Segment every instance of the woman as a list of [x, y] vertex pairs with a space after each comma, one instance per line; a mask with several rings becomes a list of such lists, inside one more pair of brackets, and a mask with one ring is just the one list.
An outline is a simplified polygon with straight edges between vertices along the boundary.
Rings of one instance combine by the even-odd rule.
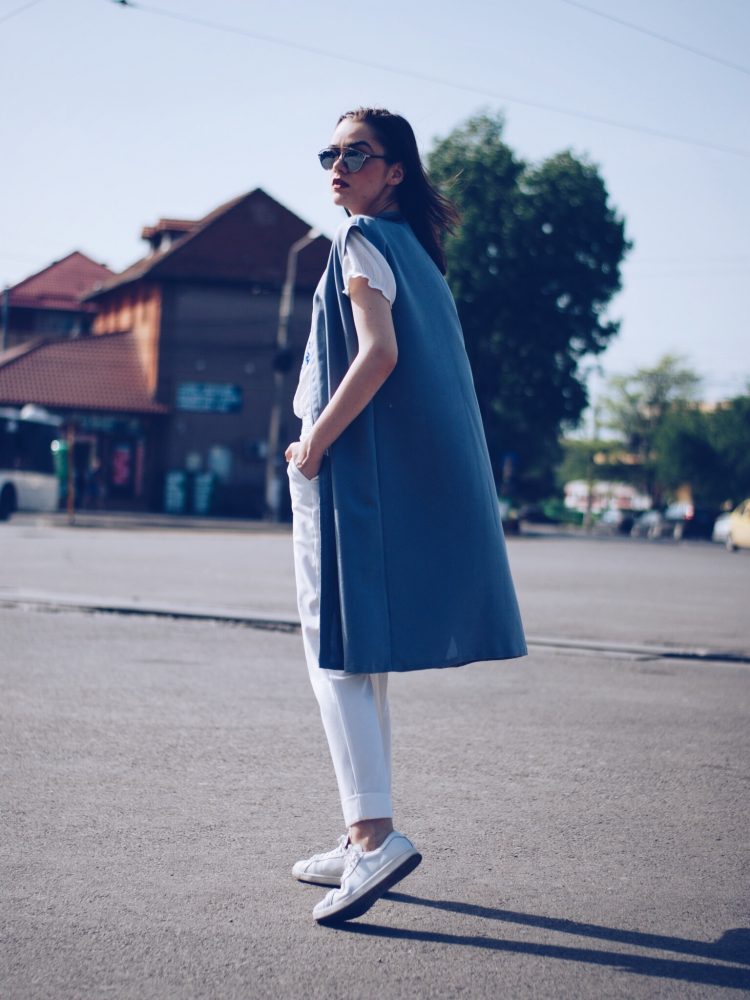
[[297, 863], [292, 870], [298, 880], [334, 887], [312, 911], [319, 924], [334, 923], [361, 915], [394, 884], [415, 868], [422, 858], [410, 841], [392, 827], [390, 729], [386, 689], [389, 672], [445, 667], [525, 655], [526, 646], [506, 556], [494, 482], [469, 365], [453, 300], [444, 278], [445, 263], [439, 240], [456, 222], [455, 208], [433, 188], [421, 164], [413, 131], [406, 120], [381, 109], [359, 109], [341, 116], [329, 146], [318, 154], [323, 168], [331, 172], [332, 199], [350, 216], [335, 236], [328, 264], [315, 295], [312, 328], [293, 408], [302, 421], [301, 437], [286, 449], [292, 502], [295, 566], [304, 650], [334, 764], [347, 830], [334, 849]]

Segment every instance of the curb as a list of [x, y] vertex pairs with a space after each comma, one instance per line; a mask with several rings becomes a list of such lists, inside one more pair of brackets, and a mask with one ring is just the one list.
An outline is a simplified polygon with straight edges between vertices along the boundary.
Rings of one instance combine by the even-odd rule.
[[125, 531], [135, 530], [198, 531], [221, 533], [233, 533], [287, 535], [291, 533], [291, 523], [232, 518], [204, 518], [187, 515], [172, 515], [141, 513], [132, 515], [128, 513], [77, 511], [72, 524], [65, 513], [55, 512], [46, 514], [14, 513], [10, 525], [56, 528], [114, 530]]
[[52, 611], [72, 611], [171, 618], [177, 620], [212, 621], [243, 625], [248, 627], [296, 633], [300, 627], [299, 619], [267, 611], [237, 611], [209, 606], [180, 605], [158, 602], [146, 602], [116, 598], [104, 599], [82, 595], [63, 596], [27, 591], [0, 594], [0, 607], [33, 609]]
[[[131, 601], [118, 598], [100, 599], [85, 595], [64, 596], [30, 591], [17, 591], [0, 595], [0, 608], [48, 611], [70, 611], [160, 617], [178, 620], [211, 621], [286, 633], [297, 633], [301, 626], [298, 618], [267, 611], [236, 611], [224, 608], [177, 605], [171, 603]], [[534, 648], [558, 649], [573, 652], [596, 652], [650, 659], [740, 664], [750, 664], [750, 653], [742, 651], [684, 647], [671, 647], [555, 637], [527, 636], [527, 646]]]

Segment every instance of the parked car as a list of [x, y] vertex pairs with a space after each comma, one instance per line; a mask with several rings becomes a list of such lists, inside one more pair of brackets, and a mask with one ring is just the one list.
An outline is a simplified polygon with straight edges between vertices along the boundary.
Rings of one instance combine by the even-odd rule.
[[517, 509], [512, 504], [510, 500], [500, 497], [498, 497], [498, 503], [503, 529], [506, 535], [516, 535], [520, 533], [520, 522]]
[[599, 519], [594, 523], [594, 529], [597, 533], [612, 534], [627, 534], [631, 531], [634, 521], [634, 511], [611, 508], [604, 511]]
[[654, 508], [644, 512], [637, 517], [631, 528], [630, 533], [632, 537], [638, 537], [652, 539], [661, 537], [664, 523], [664, 511], [658, 508]]
[[518, 511], [518, 516], [520, 520], [533, 524], [557, 524], [559, 519], [549, 515], [545, 509], [543, 503], [526, 503], [521, 506]]
[[729, 516], [729, 530], [726, 541], [726, 546], [729, 551], [734, 551], [738, 548], [750, 548], [750, 497], [739, 505]]
[[730, 530], [731, 511], [727, 511], [719, 515], [716, 520], [712, 532], [712, 541], [726, 545]]
[[567, 507], [562, 499], [557, 497], [551, 497], [541, 501], [523, 504], [519, 509], [518, 513], [519, 519], [528, 524], [542, 524], [551, 525], [555, 524], [570, 525], [582, 525], [585, 515], [579, 510]]
[[719, 512], [716, 508], [696, 505], [690, 502], [671, 503], [665, 510], [653, 509], [642, 514], [632, 526], [631, 535], [635, 537], [645, 537], [650, 539], [671, 538], [678, 540], [685, 538], [711, 538], [714, 524]]
[[711, 538], [714, 524], [719, 512], [716, 508], [696, 505], [691, 502], [677, 502], [668, 506], [664, 514], [664, 524], [662, 534], [671, 535], [676, 541], [685, 538]]

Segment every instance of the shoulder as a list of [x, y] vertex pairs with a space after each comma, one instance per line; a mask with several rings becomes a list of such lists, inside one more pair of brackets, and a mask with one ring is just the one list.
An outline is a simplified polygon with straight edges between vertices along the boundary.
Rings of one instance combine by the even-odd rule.
[[334, 242], [342, 257], [349, 238], [353, 238], [358, 242], [358, 237], [362, 237], [384, 255], [388, 242], [383, 221], [375, 217], [362, 215], [353, 215], [345, 220], [337, 230]]
[[365, 277], [372, 288], [380, 290], [392, 306], [396, 296], [396, 279], [384, 253], [362, 233], [358, 227], [354, 226], [347, 230], [345, 247], [342, 256], [342, 273], [344, 281], [344, 293], [349, 294], [349, 282], [355, 277]]

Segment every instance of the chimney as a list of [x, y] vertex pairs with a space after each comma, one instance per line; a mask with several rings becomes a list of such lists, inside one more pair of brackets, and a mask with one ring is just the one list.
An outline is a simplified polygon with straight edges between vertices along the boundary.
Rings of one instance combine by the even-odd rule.
[[154, 226], [144, 226], [140, 236], [150, 245], [149, 256], [166, 252], [175, 243], [198, 226], [198, 222], [189, 220], [171, 219], [160, 219]]

